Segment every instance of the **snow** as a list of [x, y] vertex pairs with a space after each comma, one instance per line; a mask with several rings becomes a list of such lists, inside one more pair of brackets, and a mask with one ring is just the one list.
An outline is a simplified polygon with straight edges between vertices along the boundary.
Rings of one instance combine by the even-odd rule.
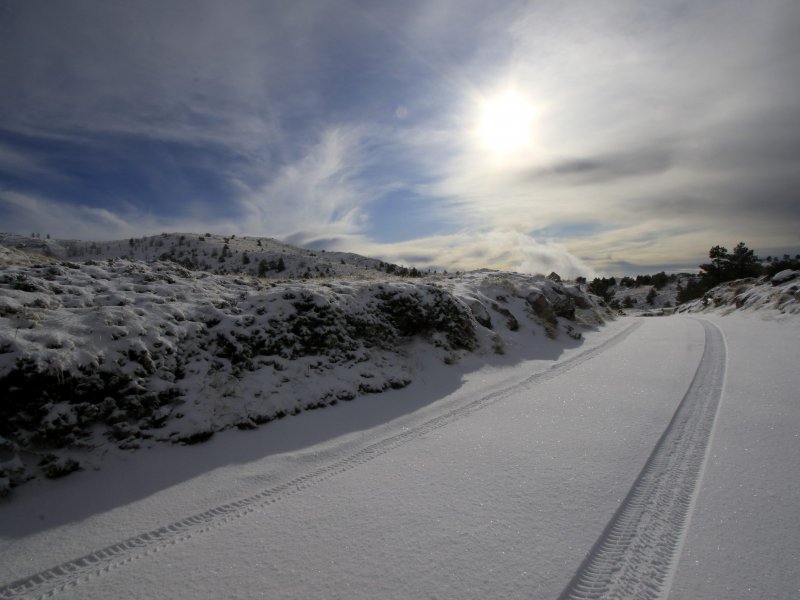
[[[678, 306], [677, 312], [684, 313], [711, 312], [725, 315], [740, 311], [747, 313], [756, 313], [767, 319], [785, 319], [800, 314], [800, 287], [794, 277], [785, 276], [786, 271], [777, 274], [771, 281], [766, 278], [736, 280], [722, 284], [712, 289], [701, 299]], [[783, 277], [777, 277], [783, 273]]]
[[[10, 249], [20, 249], [29, 255], [34, 254], [41, 259], [54, 259], [82, 262], [89, 260], [101, 261], [121, 258], [137, 261], [151, 262], [163, 258], [173, 261], [189, 269], [218, 274], [230, 273], [261, 274], [265, 277], [276, 279], [318, 278], [323, 276], [356, 277], [375, 276], [379, 272], [401, 272], [403, 267], [351, 253], [318, 251], [296, 247], [270, 238], [224, 236], [207, 233], [164, 233], [156, 236], [97, 242], [77, 240], [61, 240], [4, 233], [0, 233], [0, 246]], [[4, 259], [0, 252], [0, 265]]]
[[779, 272], [774, 275], [771, 280], [773, 284], [778, 284], [786, 282], [795, 279], [800, 276], [800, 271], [790, 269], [786, 269]]
[[250, 429], [300, 412], [328, 407], [364, 395], [408, 386], [417, 371], [412, 345], [419, 340], [433, 349], [433, 360], [454, 364], [470, 353], [499, 355], [519, 347], [546, 353], [579, 343], [583, 333], [603, 323], [611, 313], [574, 288], [539, 277], [484, 271], [451, 278], [382, 278], [273, 281], [246, 275], [220, 275], [191, 271], [169, 261], [144, 262], [115, 258], [78, 264], [51, 259], [28, 263], [18, 250], [4, 249], [7, 264], [0, 279], [0, 381], [8, 398], [0, 414], [0, 444], [15, 460], [0, 460], [1, 492], [40, 475], [57, 476], [82, 468], [100, 468], [107, 455], [162, 443], [199, 443], [228, 428]]
[[[642, 285], [631, 287], [627, 287], [619, 284], [611, 288], [615, 299], [619, 304], [624, 312], [631, 315], [638, 315], [642, 313], [663, 313], [664, 311], [673, 309], [677, 303], [678, 285], [686, 285], [687, 276], [680, 275], [669, 281], [660, 289], [650, 285]], [[655, 293], [650, 300], [646, 299], [651, 293]]]
[[[124, 549], [62, 590], [58, 597], [97, 598], [122, 595], [216, 597], [518, 597], [555, 598], [562, 592], [634, 483], [652, 449], [685, 394], [704, 349], [703, 329], [695, 319], [676, 316], [662, 319], [622, 319], [591, 335], [585, 345], [561, 352], [554, 368], [548, 359], [493, 363], [470, 372], [466, 363], [455, 382], [452, 367], [435, 363], [406, 389], [388, 392], [378, 399], [361, 398], [330, 411], [317, 411], [252, 432], [225, 432], [204, 445], [170, 449], [184, 454], [179, 459], [157, 447], [128, 457], [125, 471], [108, 469], [22, 487], [4, 509], [0, 580], [8, 582], [196, 515], [206, 515], [168, 540]], [[710, 317], [726, 333], [728, 365], [723, 394], [708, 453], [672, 581], [670, 597], [783, 598], [797, 595], [800, 578], [794, 559], [800, 547], [794, 524], [800, 521], [796, 472], [800, 415], [795, 400], [800, 378], [793, 367], [799, 326], [746, 316]], [[241, 508], [209, 514], [208, 510], [244, 500]], [[108, 499], [97, 490], [113, 490]]]
[[797, 400], [800, 387], [797, 358], [800, 347], [800, 324], [797, 320], [767, 321], [752, 315], [710, 318], [724, 329], [730, 351], [723, 402], [715, 428], [713, 442], [683, 553], [669, 600], [696, 598], [773, 599], [800, 597], [800, 472], [800, 407]]
[[[598, 327], [605, 315], [574, 287], [514, 274], [479, 272], [433, 281], [339, 279], [302, 284], [227, 279], [212, 275], [186, 277], [162, 265], [119, 261], [115, 266], [83, 265], [68, 272], [88, 288], [69, 310], [45, 292], [20, 289], [2, 296], [11, 318], [36, 322], [18, 335], [36, 360], [61, 360], [65, 370], [80, 360], [114, 352], [116, 341], [141, 340], [134, 353], [150, 352], [158, 378], [161, 356], [152, 351], [157, 323], [169, 323], [177, 333], [204, 318], [220, 318], [215, 326], [229, 335], [240, 329], [237, 306], [266, 306], [284, 321], [297, 309], [283, 294], [308, 294], [306, 305], [346, 307], [345, 314], [366, 310], [388, 293], [406, 309], [437, 316], [441, 299], [453, 297], [470, 320], [474, 342], [461, 329], [438, 325], [424, 335], [404, 337], [399, 350], [362, 347], [375, 378], [397, 371], [409, 377], [408, 385], [244, 431], [221, 427], [209, 441], [199, 445], [145, 444], [136, 451], [108, 451], [99, 465], [55, 480], [30, 480], [0, 504], [0, 597], [106, 598], [111, 597], [451, 598], [800, 598], [800, 477], [799, 339], [797, 291], [792, 281], [738, 281], [712, 290], [708, 299], [682, 307], [683, 314], [653, 319], [624, 317]], [[235, 401], [215, 403], [211, 392], [192, 414], [230, 423], [241, 417]], [[83, 316], [109, 309], [87, 305], [90, 295], [131, 301], [121, 322]], [[72, 417], [68, 405], [52, 401], [43, 417], [51, 428], [65, 428]], [[283, 358], [284, 372], [301, 382], [313, 357]], [[120, 328], [128, 334], [95, 346], [85, 328]], [[336, 367], [304, 385], [319, 391], [341, 380]], [[246, 398], [275, 380], [247, 383], [233, 397]], [[0, 463], [11, 465], [21, 458], [0, 441]], [[28, 272], [22, 287], [49, 286]], [[16, 258], [6, 272], [16, 275], [21, 264]], [[188, 389], [201, 396], [199, 377]], [[243, 299], [242, 290], [265, 286]]]
[[[625, 365], [639, 354], [638, 348], [614, 347], [620, 354], [601, 354], [602, 362], [586, 361], [569, 372], [576, 377], [580, 368], [583, 382], [577, 389], [565, 389], [560, 378], [545, 381], [531, 400], [529, 384], [486, 408], [431, 429], [357, 467], [323, 481], [276, 504], [279, 512], [269, 520], [278, 530], [263, 530], [252, 543], [261, 544], [263, 539], [283, 540], [274, 559], [284, 566], [306, 558], [312, 537], [315, 546], [327, 538], [326, 547], [312, 553], [321, 561], [373, 569], [387, 553], [385, 537], [372, 535], [376, 527], [391, 532], [408, 530], [406, 559], [416, 555], [417, 560], [397, 569], [415, 570], [437, 547], [444, 565], [493, 529], [492, 520], [510, 527], [505, 511], [508, 502], [517, 503], [512, 521], [518, 524], [513, 542], [518, 548], [539, 529], [538, 517], [560, 508], [560, 517], [548, 517], [552, 529], [541, 534], [547, 539], [564, 539], [560, 552], [579, 556], [586, 545], [562, 536], [565, 525], [584, 543], [600, 531], [585, 532], [586, 525], [603, 525], [631, 483], [651, 442], [674, 408], [671, 385], [673, 378], [686, 382], [694, 368], [701, 348], [699, 332], [689, 325], [689, 343], [665, 351], [670, 368], [662, 366], [663, 353], [651, 353], [647, 364], [663, 384], [666, 399], [655, 394], [639, 380], [625, 380]], [[36, 542], [29, 553], [20, 539], [14, 546], [16, 561], [35, 561], [35, 567], [44, 567], [192, 513], [200, 508], [243, 497], [327, 465], [395, 431], [409, 431], [460, 408], [473, 396], [487, 397], [531, 376], [531, 368], [541, 372], [549, 361], [538, 361], [521, 367], [507, 366], [488, 367], [471, 374], [456, 390], [433, 404], [423, 403], [416, 411], [372, 430], [362, 430], [309, 447], [238, 466], [234, 464], [159, 493], [151, 494], [141, 501], [56, 529], [61, 542], [53, 545], [50, 531], [30, 539], [58, 549], [57, 558], [42, 555]], [[320, 588], [303, 589], [302, 579], [289, 589], [285, 578], [268, 578], [278, 587], [268, 589], [265, 573], [255, 579], [263, 595], [314, 596]], [[434, 368], [423, 381], [393, 394], [393, 404], [428, 392], [426, 382], [433, 377], [437, 396], [447, 384], [440, 379], [448, 371]], [[445, 580], [451, 584], [483, 562], [489, 569], [496, 560], [479, 554]], [[357, 554], [348, 561], [345, 550], [335, 552], [338, 536], [346, 534]], [[584, 524], [569, 526], [565, 518], [574, 511], [584, 515]], [[600, 430], [608, 434], [603, 449], [593, 443]], [[312, 584], [322, 585], [337, 573], [324, 572]], [[417, 511], [426, 505], [439, 506], [428, 518]], [[102, 481], [105, 471], [74, 476]], [[432, 586], [437, 574], [431, 571], [420, 586]], [[29, 504], [25, 488], [20, 488], [20, 507]], [[538, 553], [559, 558], [545, 543]], [[446, 519], [438, 529], [431, 529], [429, 519]], [[314, 412], [282, 425], [324, 415]], [[204, 597], [219, 595], [221, 589], [212, 585]], [[311, 573], [324, 566], [315, 562], [303, 568]], [[40, 507], [27, 518], [54, 512]], [[408, 596], [409, 588], [397, 587], [392, 594]], [[606, 339], [621, 328], [615, 327], [598, 335]], [[209, 558], [231, 549], [208, 549]], [[165, 555], [159, 552], [151, 568], [163, 562]], [[110, 593], [107, 580], [96, 594]], [[375, 592], [369, 586], [358, 593], [363, 597]], [[311, 519], [313, 526], [297, 529], [298, 524]], [[81, 597], [91, 597], [89, 588], [81, 588]], [[576, 499], [564, 507], [564, 495]], [[257, 519], [263, 507], [245, 519]], [[14, 522], [22, 523], [25, 518], [15, 514]], [[242, 541], [238, 529], [231, 539]], [[528, 569], [527, 586], [535, 572]], [[203, 578], [197, 588], [211, 584]], [[254, 522], [241, 521], [244, 530]], [[517, 563], [531, 559], [517, 555]], [[243, 557], [252, 549], [242, 547]], [[462, 585], [474, 585], [470, 577]], [[456, 482], [447, 478], [457, 472]], [[342, 409], [357, 408], [356, 402]]]

